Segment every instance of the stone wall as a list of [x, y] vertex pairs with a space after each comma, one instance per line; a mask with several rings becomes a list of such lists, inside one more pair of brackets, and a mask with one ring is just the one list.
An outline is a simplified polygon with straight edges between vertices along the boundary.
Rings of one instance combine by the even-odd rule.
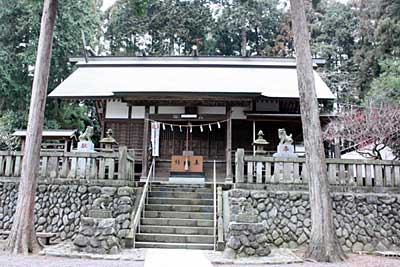
[[[365, 193], [361, 194], [349, 193], [332, 193], [335, 228], [337, 235], [341, 244], [345, 250], [351, 251], [398, 250], [400, 246], [400, 194], [387, 194]], [[299, 192], [279, 191], [273, 192], [257, 190], [245, 190], [235, 189], [229, 191], [228, 196], [230, 214], [229, 221], [233, 222], [237, 221], [238, 215], [244, 212], [256, 214], [258, 221], [264, 225], [267, 233], [267, 242], [274, 246], [294, 248], [307, 245], [311, 229], [309, 197], [308, 192]]]
[[252, 256], [267, 256], [271, 251], [268, 245], [266, 229], [262, 223], [251, 223], [231, 222], [228, 227], [227, 246], [225, 252], [225, 256], [230, 258]]
[[[79, 229], [81, 217], [88, 216], [88, 212], [93, 206], [97, 202], [103, 198], [108, 197], [111, 199], [110, 206], [113, 218], [116, 218], [118, 236], [122, 237], [126, 236], [130, 223], [131, 214], [134, 206], [136, 190], [129, 186], [118, 186], [111, 183], [98, 185], [88, 184], [83, 180], [68, 184], [62, 183], [58, 184], [42, 183], [37, 186], [35, 213], [35, 227], [37, 232], [50, 232], [58, 234], [50, 241], [58, 242], [74, 238]], [[17, 200], [17, 195], [18, 183], [12, 182], [0, 182], [0, 230], [10, 230], [11, 228]]]
[[121, 246], [120, 238], [118, 238], [116, 228], [116, 219], [112, 218], [95, 218], [81, 217], [81, 226], [79, 230], [79, 233], [73, 242], [76, 249], [81, 252], [93, 253], [102, 254], [116, 254], [120, 252]]

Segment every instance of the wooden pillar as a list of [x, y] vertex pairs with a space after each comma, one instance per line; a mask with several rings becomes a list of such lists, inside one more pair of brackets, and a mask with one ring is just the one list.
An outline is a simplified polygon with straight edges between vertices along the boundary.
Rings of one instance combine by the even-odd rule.
[[235, 154], [235, 183], [244, 183], [244, 149], [242, 148], [238, 148]]
[[227, 107], [227, 121], [226, 140], [226, 177], [225, 182], [228, 183], [232, 183], [233, 181], [232, 168], [232, 153], [231, 155], [232, 149], [232, 109], [229, 105], [229, 107]]
[[128, 123], [129, 121], [128, 128], [128, 141], [127, 146], [133, 148], [132, 142], [133, 144], [132, 129], [132, 106], [130, 105], [128, 105]]
[[143, 137], [143, 143], [142, 162], [142, 168], [141, 181], [145, 181], [147, 177], [148, 165], [148, 147], [149, 127], [149, 106], [145, 106], [144, 128]]
[[341, 149], [339, 140], [336, 137], [334, 144], [334, 158], [340, 159], [341, 157]]
[[[256, 123], [253, 119], [253, 143], [255, 142], [256, 138]], [[255, 147], [253, 144], [253, 156], [255, 156], [255, 150], [256, 152]]]
[[127, 146], [120, 146], [119, 149], [118, 173], [118, 179], [121, 180], [127, 180]]

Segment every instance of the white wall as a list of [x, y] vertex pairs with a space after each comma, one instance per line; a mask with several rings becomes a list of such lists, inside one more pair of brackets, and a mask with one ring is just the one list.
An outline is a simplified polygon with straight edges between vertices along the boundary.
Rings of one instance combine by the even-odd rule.
[[128, 108], [127, 103], [123, 103], [119, 101], [107, 101], [106, 112], [106, 118], [113, 119], [128, 119]]
[[132, 110], [131, 117], [133, 119], [143, 119], [145, 116], [145, 107], [143, 106], [132, 106]]
[[158, 114], [184, 114], [185, 112], [185, 107], [183, 106], [158, 106]]
[[226, 107], [224, 106], [199, 106], [198, 109], [198, 114], [222, 114], [222, 115], [226, 114]]
[[251, 109], [247, 107], [232, 107], [232, 119], [246, 119], [246, 114], [245, 116], [244, 111], [247, 111]]

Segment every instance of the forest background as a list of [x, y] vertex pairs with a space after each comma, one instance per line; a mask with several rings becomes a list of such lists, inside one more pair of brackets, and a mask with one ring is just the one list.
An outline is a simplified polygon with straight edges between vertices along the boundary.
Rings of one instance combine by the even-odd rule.
[[[83, 54], [81, 31], [85, 33], [87, 43], [100, 55], [137, 56], [178, 56], [193, 55], [192, 46], [197, 45], [199, 55], [210, 56], [217, 55], [238, 56], [249, 47], [251, 56], [295, 57], [289, 7], [285, 1], [273, 0], [118, 0], [104, 11], [102, 0], [63, 0], [58, 6], [48, 90], [52, 90], [74, 71], [74, 67], [69, 61], [69, 57]], [[318, 70], [327, 84], [338, 98], [338, 106], [351, 104], [359, 106], [389, 102], [400, 107], [400, 0], [351, 0], [347, 2], [331, 0], [322, 0], [314, 9], [310, 0], [307, 6], [313, 57], [326, 59], [326, 64]], [[17, 145], [9, 135], [16, 129], [26, 128], [29, 103], [40, 25], [42, 1], [23, 0], [15, 1], [0, 0], [0, 100], [0, 150]], [[92, 103], [83, 101], [71, 102], [47, 99], [45, 129], [78, 128], [82, 130], [87, 124], [99, 127]]]

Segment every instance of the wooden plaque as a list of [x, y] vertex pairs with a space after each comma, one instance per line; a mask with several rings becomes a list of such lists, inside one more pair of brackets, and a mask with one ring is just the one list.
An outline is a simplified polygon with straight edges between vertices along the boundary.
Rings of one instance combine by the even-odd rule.
[[[199, 173], [203, 172], [203, 156], [189, 156], [175, 155], [171, 157], [171, 172], [182, 172], [195, 173]], [[187, 160], [187, 170], [185, 170], [185, 164]]]

